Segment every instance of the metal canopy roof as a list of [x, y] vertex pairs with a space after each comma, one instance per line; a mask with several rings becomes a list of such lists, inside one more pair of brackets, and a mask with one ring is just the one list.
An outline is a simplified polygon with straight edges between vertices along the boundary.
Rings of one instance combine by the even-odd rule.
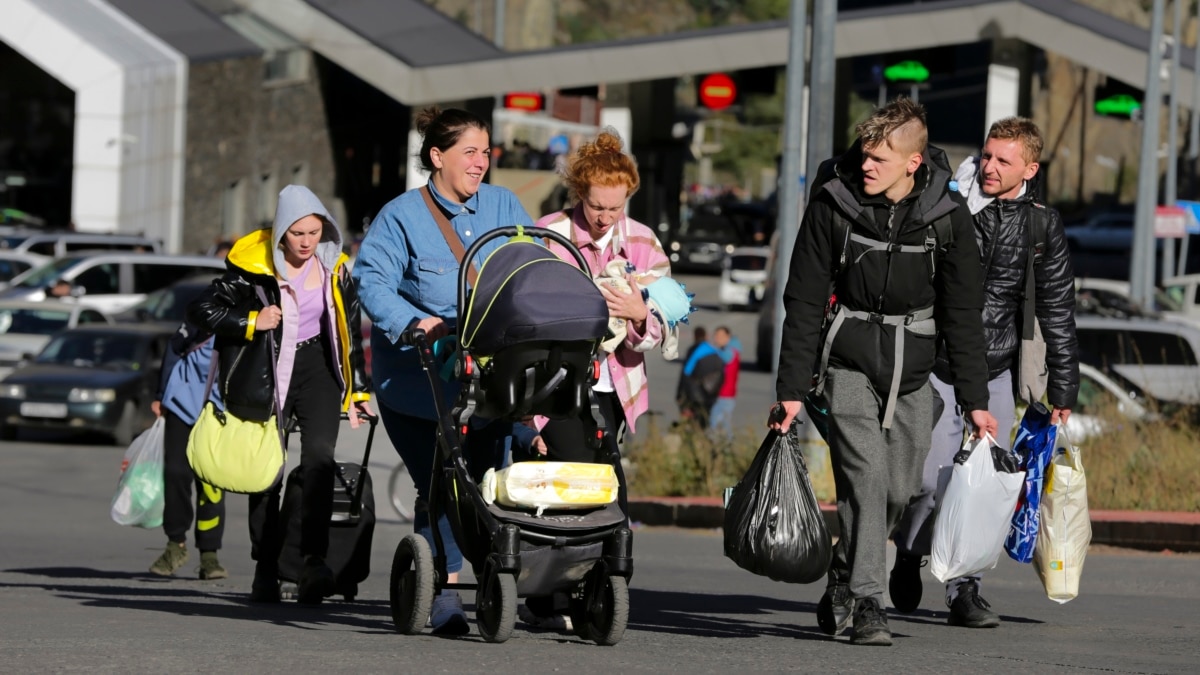
[[114, 7], [155, 35], [193, 62], [199, 62], [257, 55], [263, 51], [224, 24], [221, 19], [189, 0], [106, 0]]
[[[505, 92], [579, 86], [607, 82], [627, 82], [785, 64], [787, 51], [787, 27], [783, 21], [518, 53], [503, 52], [419, 0], [230, 0], [263, 18], [404, 104], [415, 105], [488, 96]], [[921, 3], [839, 12], [836, 40], [838, 58], [966, 43], [1002, 37], [1014, 38], [1067, 57], [1134, 86], [1144, 86], [1149, 32], [1069, 0], [934, 0]], [[1182, 101], [1191, 101], [1193, 49], [1183, 49], [1180, 62], [1187, 71], [1179, 88]], [[115, 2], [151, 2], [147, 0], [111, 0]]]

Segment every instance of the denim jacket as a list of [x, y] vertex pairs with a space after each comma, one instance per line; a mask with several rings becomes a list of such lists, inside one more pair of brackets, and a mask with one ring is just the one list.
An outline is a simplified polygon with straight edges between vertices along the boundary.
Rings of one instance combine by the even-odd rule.
[[[418, 189], [412, 189], [389, 202], [376, 217], [362, 243], [352, 274], [359, 287], [359, 298], [372, 323], [372, 375], [380, 403], [399, 413], [429, 419], [436, 419], [429, 385], [413, 349], [396, 344], [402, 332], [423, 318], [439, 315], [453, 325], [457, 312], [458, 276], [459, 265]], [[466, 250], [483, 234], [496, 228], [522, 225], [530, 228], [533, 222], [512, 191], [485, 183], [465, 204], [458, 204], [439, 194], [431, 182], [429, 187], [437, 204], [442, 208]], [[485, 257], [506, 241], [499, 237], [485, 245], [474, 261], [481, 266]], [[457, 381], [443, 384], [447, 406], [458, 393]]]

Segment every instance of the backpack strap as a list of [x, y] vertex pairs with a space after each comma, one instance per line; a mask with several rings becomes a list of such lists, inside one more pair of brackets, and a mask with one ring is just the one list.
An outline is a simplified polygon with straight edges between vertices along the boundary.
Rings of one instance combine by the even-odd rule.
[[428, 186], [424, 185], [420, 190], [427, 207], [437, 224], [451, 251], [461, 265], [469, 265], [467, 276], [468, 281], [472, 288], [476, 286], [478, 271], [473, 261], [465, 261], [466, 251], [457, 233], [441, 209], [435, 202]]
[[825, 338], [818, 372], [819, 376], [814, 388], [816, 394], [821, 395], [823, 391], [831, 348], [835, 337], [846, 319], [852, 319], [896, 327], [896, 335], [894, 343], [894, 358], [892, 378], [881, 427], [887, 430], [891, 427], [903, 369], [905, 333], [910, 332], [918, 335], [935, 336], [937, 331], [933, 305], [902, 315], [888, 315], [847, 309], [834, 304], [832, 309], [834, 317]]
[[1022, 300], [1022, 311], [1023, 315], [1022, 340], [1034, 340], [1036, 297], [1035, 268], [1043, 259], [1047, 241], [1048, 225], [1045, 207], [1035, 202], [1025, 232], [1028, 250], [1025, 277], [1024, 296]]

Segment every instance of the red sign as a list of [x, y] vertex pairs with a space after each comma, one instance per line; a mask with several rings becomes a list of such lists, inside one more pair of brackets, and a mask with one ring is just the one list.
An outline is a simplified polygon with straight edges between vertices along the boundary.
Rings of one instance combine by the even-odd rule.
[[719, 110], [729, 107], [736, 100], [737, 92], [735, 84], [729, 76], [723, 73], [715, 73], [707, 76], [702, 80], [699, 89], [699, 97], [702, 104], [711, 110]]
[[508, 109], [531, 111], [543, 110], [544, 100], [542, 94], [535, 92], [519, 92], [506, 94], [504, 100], [504, 107]]

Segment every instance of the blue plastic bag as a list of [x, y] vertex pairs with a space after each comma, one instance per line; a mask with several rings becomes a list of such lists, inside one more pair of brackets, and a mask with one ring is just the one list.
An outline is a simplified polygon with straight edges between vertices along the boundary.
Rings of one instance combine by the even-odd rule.
[[1056, 426], [1050, 423], [1051, 414], [1042, 403], [1035, 403], [1026, 409], [1014, 442], [1014, 450], [1021, 459], [1026, 473], [1025, 483], [1012, 519], [1010, 530], [1006, 539], [1004, 548], [1011, 558], [1022, 563], [1032, 562], [1039, 525], [1039, 513], [1046, 469], [1052, 457], [1056, 441]]

